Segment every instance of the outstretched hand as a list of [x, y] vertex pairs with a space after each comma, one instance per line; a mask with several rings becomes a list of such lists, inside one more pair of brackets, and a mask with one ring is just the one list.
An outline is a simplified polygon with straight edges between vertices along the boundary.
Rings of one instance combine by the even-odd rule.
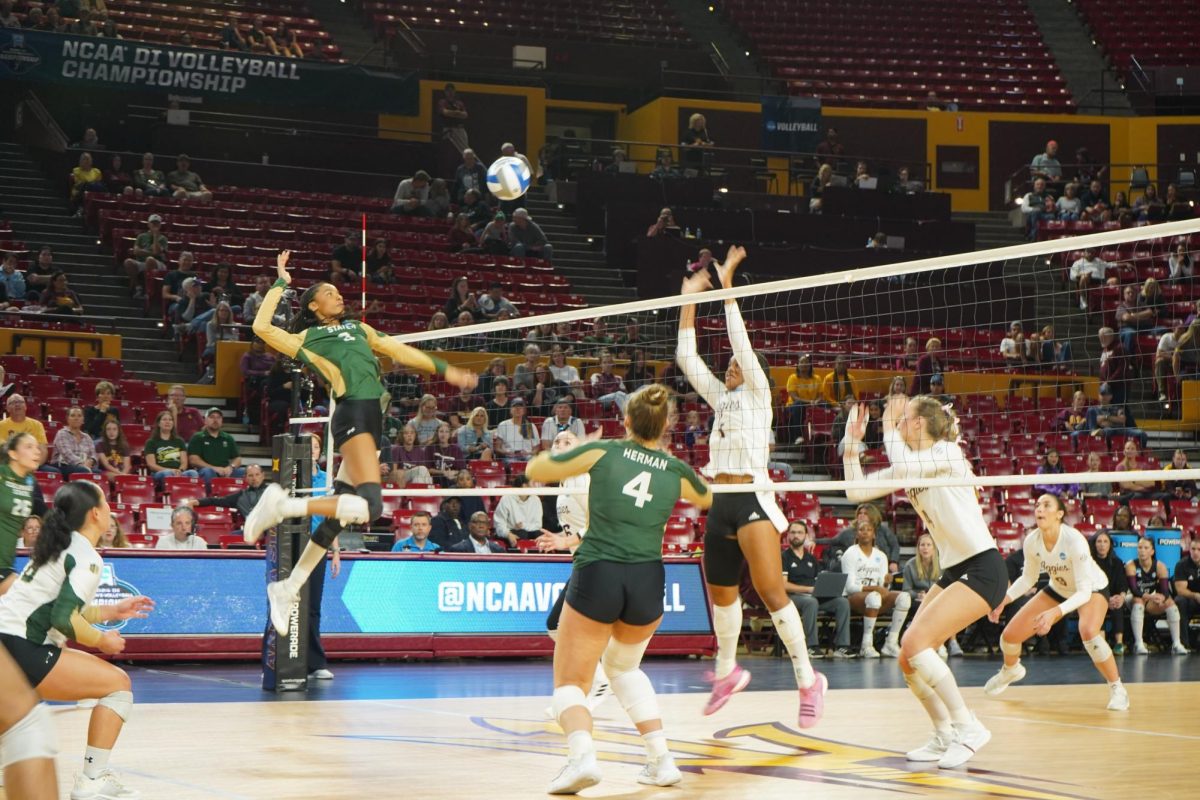
[[463, 369], [452, 365], [448, 366], [444, 376], [447, 382], [459, 389], [465, 388], [470, 390], [474, 390], [478, 383], [478, 375], [472, 371]]
[[154, 600], [144, 596], [135, 596], [123, 599], [112, 607], [111, 620], [145, 619], [155, 606]]
[[682, 287], [681, 294], [685, 295], [698, 294], [708, 290], [712, 288], [711, 279], [707, 270], [700, 270], [698, 272], [685, 276], [682, 282]]
[[716, 265], [717, 271], [721, 281], [722, 288], [732, 288], [734, 275], [739, 265], [746, 258], [746, 252], [743, 247], [736, 245], [731, 245], [727, 253], [725, 261], [723, 263]]
[[292, 277], [286, 268], [291, 254], [291, 250], [282, 250], [277, 257], [277, 277], [289, 285], [292, 283]]
[[866, 404], [857, 404], [851, 408], [848, 414], [845, 432], [845, 440], [848, 445], [860, 444], [864, 440], [869, 416]]

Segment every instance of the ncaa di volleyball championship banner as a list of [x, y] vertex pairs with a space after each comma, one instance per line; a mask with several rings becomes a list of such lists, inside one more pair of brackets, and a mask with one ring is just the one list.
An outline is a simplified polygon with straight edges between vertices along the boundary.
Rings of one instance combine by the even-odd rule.
[[762, 149], [767, 150], [794, 152], [813, 152], [821, 139], [821, 103], [819, 98], [786, 96], [763, 96], [761, 103], [762, 131]]
[[14, 29], [0, 29], [0, 78], [59, 83], [82, 88], [93, 87], [199, 95], [213, 100], [335, 107], [353, 106], [361, 109], [400, 114], [416, 114], [418, 99], [417, 81], [410, 75], [397, 75], [351, 66], [222, 50], [181, 47], [98, 37], [88, 37]]
[[[327, 574], [322, 609], [323, 634], [543, 634], [546, 618], [570, 573], [570, 562], [502, 558], [474, 560], [404, 559], [385, 557], [344, 559], [336, 580]], [[146, 595], [157, 603], [149, 618], [107, 624], [127, 635], [213, 636], [262, 633], [266, 621], [265, 566], [263, 558], [207, 556], [121, 556], [107, 550], [96, 605], [113, 604], [129, 596]], [[699, 561], [667, 564], [662, 633], [712, 634]], [[16, 569], [22, 569], [26, 559], [20, 558]]]

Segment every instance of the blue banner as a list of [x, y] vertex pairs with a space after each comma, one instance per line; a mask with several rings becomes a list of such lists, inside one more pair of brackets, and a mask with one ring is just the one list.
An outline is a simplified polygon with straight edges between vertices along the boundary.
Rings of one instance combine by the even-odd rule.
[[[339, 578], [326, 577], [321, 626], [324, 634], [539, 634], [545, 632], [545, 619], [570, 574], [571, 563], [536, 559], [446, 560], [383, 557], [344, 559]], [[267, 618], [264, 567], [262, 558], [198, 556], [145, 557], [116, 555], [108, 550], [96, 604], [116, 603], [126, 596], [145, 595], [156, 601], [155, 611], [146, 619], [112, 624], [126, 635], [261, 635]], [[710, 634], [712, 630], [699, 562], [667, 563], [662, 633]]]
[[767, 150], [812, 153], [823, 137], [820, 98], [787, 96], [763, 96], [761, 103], [762, 133], [762, 149]]
[[[1173, 529], [1147, 528], [1144, 534], [1155, 543], [1156, 558], [1166, 566], [1169, 575], [1173, 575], [1175, 567], [1183, 555], [1181, 529]], [[1134, 533], [1111, 533], [1114, 554], [1125, 564], [1137, 559], [1137, 549], [1138, 535]]]

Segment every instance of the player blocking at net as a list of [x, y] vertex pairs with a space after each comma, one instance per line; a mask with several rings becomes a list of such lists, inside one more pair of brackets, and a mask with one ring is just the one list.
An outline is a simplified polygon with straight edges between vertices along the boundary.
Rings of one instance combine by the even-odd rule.
[[901, 642], [899, 661], [907, 685], [924, 707], [934, 725], [935, 733], [925, 746], [907, 753], [908, 761], [935, 762], [942, 768], [958, 767], [970, 760], [992, 735], [967, 708], [950, 669], [937, 654], [938, 646], [1002, 604], [1008, 585], [1006, 568], [989, 530], [970, 481], [974, 476], [969, 462], [957, 442], [957, 423], [951, 412], [933, 397], [892, 395], [883, 411], [883, 439], [890, 466], [865, 476], [860, 462], [869, 414], [866, 405], [853, 406], [847, 420], [843, 457], [848, 499], [859, 504], [890, 495], [892, 488], [871, 486], [877, 480], [932, 478], [963, 478], [963, 485], [905, 489], [907, 497], [936, 544], [943, 566], [943, 576], [930, 588]]
[[1051, 582], [1016, 613], [1001, 633], [1000, 646], [1005, 664], [985, 685], [985, 694], [996, 696], [1025, 676], [1026, 671], [1020, 660], [1022, 644], [1033, 635], [1045, 636], [1053, 625], [1077, 608], [1079, 613], [1079, 633], [1085, 649], [1110, 687], [1109, 711], [1129, 710], [1129, 697], [1121, 681], [1113, 652], [1105, 640], [1103, 627], [1109, 606], [1108, 577], [1093, 558], [1087, 540], [1079, 531], [1063, 523], [1067, 508], [1060, 497], [1044, 493], [1035, 504], [1036, 527], [1028, 533], [1023, 545], [1024, 563], [1022, 574], [1010, 587], [1002, 603], [989, 614], [989, 621], [999, 623], [1003, 608], [1033, 588], [1041, 574], [1047, 574]]
[[280, 636], [287, 634], [289, 609], [296, 601], [301, 589], [346, 524], [367, 524], [383, 515], [379, 452], [383, 436], [383, 410], [390, 397], [382, 382], [377, 354], [384, 355], [403, 366], [429, 374], [437, 374], [456, 387], [474, 388], [477, 381], [475, 374], [381, 335], [362, 321], [346, 318], [345, 302], [334, 284], [322, 282], [309, 287], [300, 297], [300, 310], [287, 331], [271, 323], [277, 306], [292, 278], [286, 268], [291, 251], [282, 251], [277, 258], [278, 279], [266, 295], [252, 324], [255, 333], [280, 354], [299, 359], [324, 377], [336, 404], [331, 424], [335, 448], [342, 458], [331, 499], [292, 498], [280, 485], [271, 483], [245, 521], [244, 538], [255, 544], [263, 532], [287, 518], [321, 516], [326, 519], [318, 526], [287, 579], [267, 584], [271, 622]]
[[625, 411], [626, 439], [589, 442], [564, 453], [538, 455], [525, 470], [531, 479], [548, 483], [588, 474], [588, 531], [575, 553], [573, 571], [567, 584], [554, 655], [553, 711], [568, 740], [568, 761], [549, 786], [550, 794], [573, 794], [599, 782], [601, 777], [592, 735], [592, 718], [585, 693], [593, 683], [597, 661], [603, 663], [613, 693], [643, 737], [648, 759], [637, 780], [646, 785], [669, 786], [682, 779], [670, 753], [654, 689], [640, 665], [646, 649], [663, 616], [665, 577], [661, 546], [666, 525], [680, 497], [704, 509], [710, 506], [712, 495], [707, 484], [686, 464], [663, 450], [660, 439], [667, 426], [672, 402], [667, 387], [654, 383], [630, 395]]
[[[780, 536], [789, 524], [771, 492], [742, 492], [716, 495], [707, 519], [704, 543], [704, 568], [714, 612], [714, 627], [718, 646], [710, 696], [703, 713], [714, 714], [749, 683], [750, 673], [736, 663], [736, 651], [743, 618], [739, 589], [741, 566], [746, 561], [753, 585], [769, 611], [775, 630], [789, 653], [800, 692], [799, 727], [806, 728], [816, 725], [823, 713], [827, 679], [811, 667], [801, 618], [784, 587]], [[727, 332], [733, 353], [722, 381], [716, 378], [699, 355], [695, 328], [696, 308], [694, 304], [682, 305], [676, 357], [688, 381], [713, 410], [714, 418], [709, 443], [710, 461], [701, 471], [716, 484], [769, 483], [768, 466], [772, 417], [772, 393], [765, 360], [754, 351], [736, 300], [725, 300], [724, 309]], [[723, 263], [715, 265], [723, 288], [731, 288], [736, 270], [747, 255], [743, 247], [731, 246]], [[681, 293], [694, 296], [712, 288], [707, 270], [685, 277]]]

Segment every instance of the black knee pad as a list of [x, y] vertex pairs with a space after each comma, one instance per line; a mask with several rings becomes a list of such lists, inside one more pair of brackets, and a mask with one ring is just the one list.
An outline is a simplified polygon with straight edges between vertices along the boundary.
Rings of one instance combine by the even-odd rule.
[[382, 488], [379, 483], [365, 483], [355, 487], [355, 493], [360, 497], [367, 501], [369, 514], [372, 521], [379, 519], [383, 514]]
[[357, 494], [354, 486], [346, 482], [335, 480], [333, 486], [335, 495], [342, 494]]
[[333, 542], [343, 530], [343, 526], [335, 517], [327, 517], [313, 532], [310, 537], [313, 542], [327, 549], [332, 546]]

